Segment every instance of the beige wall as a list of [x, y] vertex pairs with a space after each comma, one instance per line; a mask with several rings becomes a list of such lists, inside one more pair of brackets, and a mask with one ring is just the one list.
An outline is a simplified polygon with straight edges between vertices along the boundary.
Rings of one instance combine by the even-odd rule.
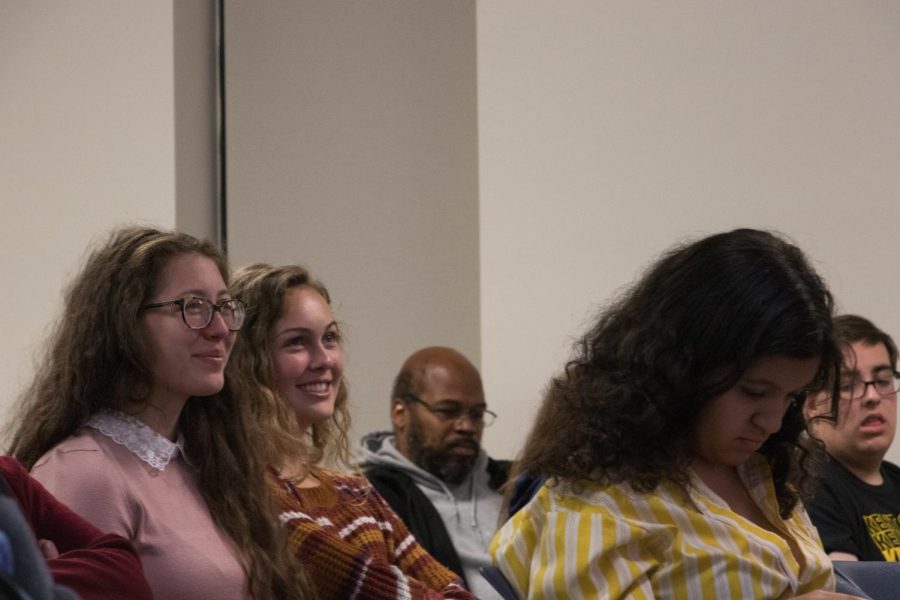
[[[678, 239], [741, 225], [779, 228], [795, 238], [828, 277], [843, 310], [860, 312], [900, 337], [900, 316], [894, 306], [900, 285], [888, 272], [898, 250], [900, 115], [897, 111], [900, 7], [890, 2], [755, 3], [679, 2], [513, 2], [326, 2], [284, 3], [284, 18], [244, 3], [226, 2], [231, 48], [230, 192], [233, 260], [304, 261], [330, 285], [349, 336], [349, 367], [358, 433], [387, 425], [387, 389], [402, 356], [426, 342], [456, 345], [482, 365], [490, 403], [502, 416], [485, 438], [491, 452], [511, 456], [519, 447], [547, 378], [564, 363], [571, 342], [613, 292], [634, 278], [658, 253]], [[78, 266], [87, 243], [119, 221], [140, 221], [179, 226], [196, 233], [213, 232], [214, 162], [209, 106], [211, 57], [203, 49], [211, 37], [209, 3], [82, 0], [27, 2], [0, 0], [0, 178], [4, 183], [0, 308], [6, 316], [0, 359], [0, 407], [7, 405], [31, 370], [32, 354], [56, 312], [63, 283]], [[890, 457], [900, 463], [900, 444]]]
[[304, 263], [328, 285], [347, 337], [347, 373], [356, 435], [387, 426], [391, 380], [405, 357], [419, 347], [434, 344], [452, 345], [479, 361], [477, 142], [474, 2], [318, 1], [273, 4], [226, 3], [227, 92], [229, 247], [234, 266], [256, 261]]
[[[563, 365], [574, 337], [581, 333], [597, 309], [669, 245], [683, 238], [740, 226], [776, 228], [790, 235], [808, 252], [832, 286], [842, 310], [864, 314], [900, 337], [900, 278], [892, 276], [892, 266], [900, 252], [900, 169], [896, 168], [900, 150], [900, 35], [900, 5], [888, 2], [591, 2], [528, 2], [494, 0], [478, 3], [478, 86], [479, 90], [482, 366], [488, 395], [501, 417], [491, 434], [488, 446], [503, 455], [517, 451], [546, 380]], [[890, 456], [898, 461], [900, 442]]]
[[58, 313], [62, 289], [82, 261], [89, 241], [102, 238], [111, 225], [127, 221], [173, 226], [175, 214], [174, 126], [173, 111], [173, 11], [171, 2], [65, 0], [32, 2], [1, 0], [0, 7], [0, 173], [3, 215], [0, 227], [0, 280], [5, 283], [0, 298], [3, 338], [0, 344], [0, 411], [9, 406], [42, 358], [37, 352], [51, 322]]

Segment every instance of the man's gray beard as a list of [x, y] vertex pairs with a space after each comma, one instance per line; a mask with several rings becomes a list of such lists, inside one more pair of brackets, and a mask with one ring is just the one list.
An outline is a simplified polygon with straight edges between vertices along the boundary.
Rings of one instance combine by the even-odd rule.
[[470, 474], [478, 457], [477, 453], [470, 455], [455, 455], [445, 450], [441, 450], [426, 446], [424, 440], [424, 434], [420, 422], [416, 416], [412, 415], [408, 437], [408, 447], [411, 461], [418, 466], [449, 485], [458, 485]]

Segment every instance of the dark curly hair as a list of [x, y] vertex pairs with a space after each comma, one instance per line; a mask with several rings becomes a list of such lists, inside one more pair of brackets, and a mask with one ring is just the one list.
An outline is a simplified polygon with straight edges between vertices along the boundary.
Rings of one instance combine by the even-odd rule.
[[[543, 475], [552, 481], [593, 482], [603, 485], [626, 482], [639, 491], [650, 492], [664, 479], [688, 485], [694, 428], [699, 414], [710, 401], [735, 385], [747, 368], [762, 356], [821, 359], [813, 386], [836, 385], [842, 357], [832, 334], [833, 299], [823, 282], [798, 248], [771, 232], [740, 228], [675, 247], [648, 269], [641, 279], [602, 312], [597, 322], [576, 344], [574, 358], [568, 362], [563, 373], [551, 380], [538, 415], [517, 465], [517, 472]], [[781, 515], [787, 519], [800, 499], [809, 498], [822, 448], [807, 444], [801, 402], [791, 403], [780, 430], [771, 436], [760, 450], [771, 466]]]

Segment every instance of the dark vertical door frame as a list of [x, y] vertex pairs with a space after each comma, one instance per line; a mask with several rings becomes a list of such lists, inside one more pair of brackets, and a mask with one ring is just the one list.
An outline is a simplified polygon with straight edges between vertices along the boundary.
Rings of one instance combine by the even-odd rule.
[[216, 143], [217, 153], [216, 227], [218, 242], [221, 249], [227, 256], [228, 249], [227, 222], [227, 183], [226, 160], [227, 156], [226, 133], [225, 62], [225, 31], [224, 24], [225, 16], [224, 12], [225, 6], [224, 0], [216, 0], [216, 121], [217, 139]]

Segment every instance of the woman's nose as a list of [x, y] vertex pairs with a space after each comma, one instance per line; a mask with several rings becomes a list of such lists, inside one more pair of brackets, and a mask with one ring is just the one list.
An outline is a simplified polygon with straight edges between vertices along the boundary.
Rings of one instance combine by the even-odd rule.
[[205, 328], [201, 329], [203, 335], [210, 338], [214, 338], [223, 337], [229, 333], [229, 330], [223, 318], [217, 310], [213, 315], [211, 321]]
[[333, 353], [327, 348], [318, 343], [312, 351], [312, 359], [310, 363], [312, 368], [330, 368], [334, 366], [335, 360]]
[[766, 436], [772, 435], [781, 429], [782, 423], [787, 409], [790, 405], [790, 401], [781, 401], [776, 403], [774, 402], [770, 403], [766, 406], [762, 406], [753, 416], [752, 421], [756, 426], [763, 430]]

